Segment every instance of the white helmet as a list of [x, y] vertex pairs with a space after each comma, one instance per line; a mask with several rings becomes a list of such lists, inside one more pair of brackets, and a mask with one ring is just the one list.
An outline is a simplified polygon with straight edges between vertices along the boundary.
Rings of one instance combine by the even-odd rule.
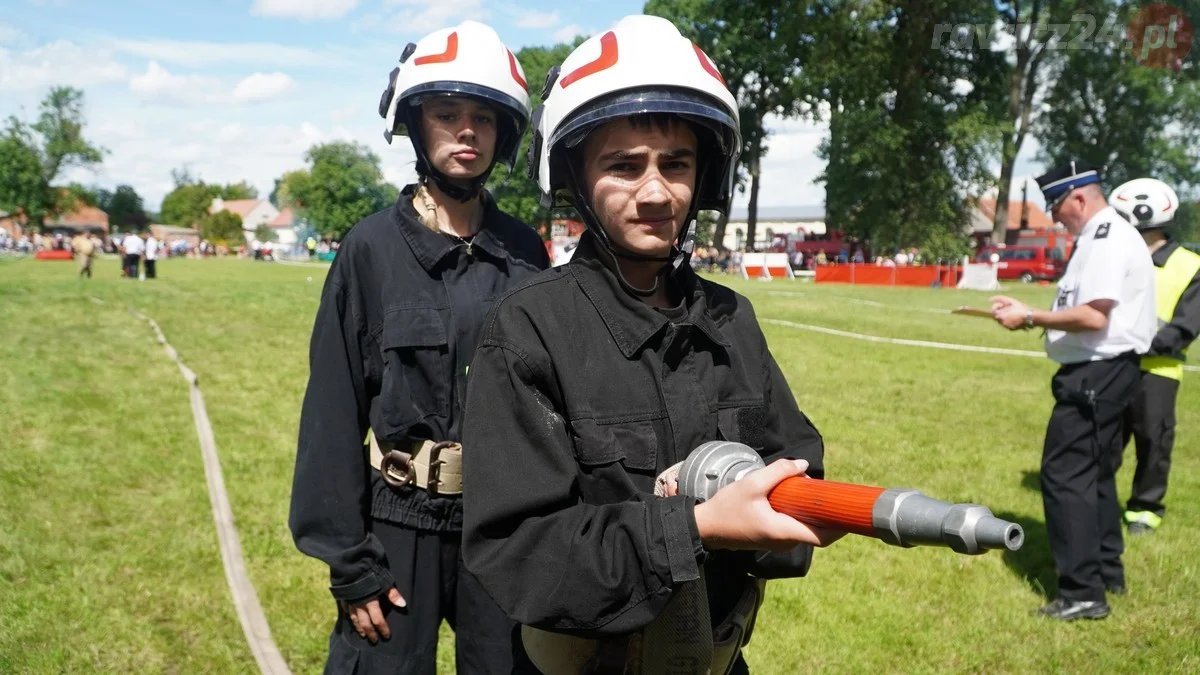
[[703, 144], [691, 217], [698, 209], [728, 212], [732, 195], [734, 171], [741, 144], [737, 104], [712, 60], [698, 47], [682, 36], [670, 21], [655, 16], [635, 15], [623, 18], [612, 29], [581, 44], [566, 58], [561, 67], [550, 70], [543, 93], [544, 104], [534, 113], [534, 135], [528, 162], [530, 177], [538, 181], [544, 207], [575, 205], [571, 173], [567, 163], [567, 149], [578, 145], [594, 129], [614, 119], [642, 113], [675, 113], [712, 132], [707, 149]]
[[[498, 129], [494, 162], [504, 163], [510, 168], [514, 165], [522, 136], [529, 122], [530, 105], [524, 71], [513, 53], [506, 47], [492, 28], [476, 21], [465, 21], [456, 26], [436, 31], [405, 47], [398, 67], [391, 70], [389, 83], [380, 100], [379, 113], [386, 121], [384, 136], [390, 144], [393, 135], [409, 135], [416, 153], [418, 174], [430, 176], [449, 194], [463, 191], [444, 187], [445, 178], [431, 166], [419, 133], [410, 133], [409, 128], [419, 124], [419, 107], [422, 101], [434, 96], [459, 96], [473, 98], [495, 108], [498, 113]], [[474, 181], [476, 190], [485, 182], [490, 171], [490, 166], [488, 171]]]
[[1140, 178], [1126, 182], [1115, 189], [1110, 196], [1109, 203], [1127, 220], [1139, 230], [1148, 230], [1164, 228], [1172, 221], [1179, 206], [1179, 200], [1174, 190], [1162, 181], [1150, 178]]

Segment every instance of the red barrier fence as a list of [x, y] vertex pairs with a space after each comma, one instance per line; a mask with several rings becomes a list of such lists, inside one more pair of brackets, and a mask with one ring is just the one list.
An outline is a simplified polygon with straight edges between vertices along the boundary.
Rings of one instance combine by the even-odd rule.
[[73, 253], [69, 250], [62, 250], [45, 249], [36, 251], [35, 259], [40, 260], [73, 260]]
[[819, 283], [845, 283], [859, 285], [930, 287], [939, 282], [942, 287], [954, 288], [961, 277], [961, 267], [940, 265], [928, 266], [902, 266], [890, 267], [862, 264], [844, 264], [840, 265], [822, 265], [817, 267], [815, 281]]

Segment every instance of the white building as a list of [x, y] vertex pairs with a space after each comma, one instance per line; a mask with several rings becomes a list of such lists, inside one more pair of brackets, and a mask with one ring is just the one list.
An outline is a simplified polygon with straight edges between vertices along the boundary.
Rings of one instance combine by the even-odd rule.
[[[220, 196], [213, 199], [209, 211], [211, 215], [223, 210], [239, 215], [242, 219], [242, 224], [245, 240], [247, 245], [255, 239], [255, 230], [261, 225], [265, 224], [270, 226], [280, 215], [279, 210], [268, 200], [253, 199], [235, 200], [223, 200]], [[294, 233], [292, 238], [294, 244]]]
[[[806, 235], [824, 235], [826, 231], [824, 205], [812, 205], [808, 206], [758, 206], [755, 239], [755, 249], [766, 250], [775, 235], [802, 233]], [[726, 250], [739, 250], [747, 246], [747, 233], [748, 211], [747, 207], [734, 207], [727, 224], [723, 245]]]

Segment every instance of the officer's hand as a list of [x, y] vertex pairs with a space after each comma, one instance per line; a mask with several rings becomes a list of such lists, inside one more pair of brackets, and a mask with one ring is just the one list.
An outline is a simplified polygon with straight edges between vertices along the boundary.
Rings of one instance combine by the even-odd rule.
[[[390, 630], [378, 599], [373, 599], [359, 604], [343, 603], [343, 607], [347, 613], [356, 632], [372, 644], [376, 644], [381, 636], [385, 640], [390, 639]], [[400, 609], [406, 606], [406, 602], [396, 588], [392, 587], [386, 593], [387, 600]]]
[[989, 299], [992, 304], [992, 313], [995, 320], [1009, 330], [1015, 330], [1024, 327], [1025, 319], [1028, 309], [1024, 303], [1006, 296], [995, 296]]
[[992, 305], [992, 309], [993, 311], [1007, 307], [1015, 304], [1019, 304], [1021, 303], [1017, 300], [1008, 296], [998, 295], [989, 298], [989, 301]]
[[845, 533], [808, 525], [774, 510], [767, 499], [769, 494], [783, 479], [803, 475], [808, 466], [805, 460], [777, 460], [765, 468], [753, 472], [721, 489], [709, 500], [696, 506], [694, 513], [702, 543], [709, 549], [788, 551], [800, 544], [827, 546], [842, 537]]

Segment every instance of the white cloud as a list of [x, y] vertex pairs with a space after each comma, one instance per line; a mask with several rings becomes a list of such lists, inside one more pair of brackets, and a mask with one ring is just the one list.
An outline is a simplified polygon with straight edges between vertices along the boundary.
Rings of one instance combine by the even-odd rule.
[[150, 61], [145, 73], [133, 76], [129, 81], [129, 89], [143, 101], [183, 104], [213, 103], [221, 100], [220, 82], [215, 78], [197, 75], [174, 75], [156, 61]]
[[531, 29], [542, 29], [551, 27], [557, 25], [560, 19], [558, 11], [542, 12], [534, 10], [529, 10], [521, 14], [517, 19], [515, 23], [516, 27]]
[[215, 139], [216, 143], [224, 144], [235, 143], [244, 137], [245, 131], [244, 127], [240, 124], [236, 123], [230, 123], [222, 126], [217, 132]]
[[273, 43], [226, 43], [199, 41], [169, 40], [115, 40], [110, 43], [116, 51], [168, 63], [193, 67], [219, 64], [248, 63], [258, 66], [291, 66], [338, 67], [348, 65], [351, 61], [342, 54], [328, 51], [322, 52], [307, 48], [294, 47]]
[[356, 104], [351, 104], [332, 111], [329, 115], [330, 119], [335, 122], [342, 122], [364, 114], [363, 106]]
[[416, 37], [453, 24], [467, 17], [477, 20], [484, 20], [488, 15], [481, 0], [384, 0], [384, 7], [394, 7], [398, 6], [407, 8], [393, 15], [384, 22], [384, 27], [390, 32], [409, 35]]
[[305, 20], [342, 18], [359, 4], [357, 0], [255, 0], [254, 4], [251, 9], [251, 14], [259, 16], [290, 18]]
[[57, 85], [68, 85], [82, 88], [125, 79], [128, 75], [124, 66], [114, 60], [110, 51], [103, 49], [86, 49], [65, 40], [59, 40], [33, 49], [18, 53], [0, 48], [0, 90], [19, 90], [42, 89]]
[[583, 28], [577, 24], [570, 24], [555, 31], [552, 36], [556, 42], [570, 42], [579, 36], [589, 36], [596, 32], [592, 30]]
[[[759, 206], [799, 206], [823, 204], [825, 199], [824, 185], [814, 182], [826, 164], [816, 154], [818, 146], [827, 133], [827, 126], [797, 119], [781, 119], [770, 115], [765, 122], [770, 134], [768, 141], [768, 151], [762, 162], [760, 174]], [[739, 206], [746, 206], [749, 200], [749, 184], [745, 193], [735, 193], [734, 203]]]
[[14, 44], [23, 42], [26, 36], [23, 32], [15, 27], [5, 23], [0, 22], [0, 44]]
[[276, 72], [274, 73], [255, 73], [242, 79], [235, 87], [232, 95], [235, 102], [260, 102], [275, 99], [289, 93], [295, 89], [295, 83], [286, 73]]
[[383, 166], [383, 176], [385, 181], [398, 187], [402, 187], [408, 184], [416, 182], [417, 176], [415, 169], [415, 158], [404, 165], [391, 164]]
[[207, 182], [227, 183], [245, 180], [258, 189], [261, 197], [269, 194], [274, 180], [287, 171], [305, 167], [304, 154], [314, 144], [335, 141], [364, 141], [381, 157], [388, 176], [401, 180], [411, 171], [412, 152], [407, 143], [390, 147], [370, 141], [381, 138], [375, 133], [368, 139], [368, 130], [347, 128], [339, 125], [321, 126], [311, 121], [283, 124], [267, 122], [257, 123], [242, 120], [221, 122], [207, 121], [183, 122], [190, 114], [188, 110], [168, 111], [130, 124], [131, 111], [125, 107], [98, 116], [88, 128], [89, 139], [112, 150], [96, 172], [71, 171], [64, 174], [63, 180], [108, 186], [132, 184], [151, 210], [157, 210], [163, 198], [172, 188], [170, 169], [187, 166], [193, 175]]

